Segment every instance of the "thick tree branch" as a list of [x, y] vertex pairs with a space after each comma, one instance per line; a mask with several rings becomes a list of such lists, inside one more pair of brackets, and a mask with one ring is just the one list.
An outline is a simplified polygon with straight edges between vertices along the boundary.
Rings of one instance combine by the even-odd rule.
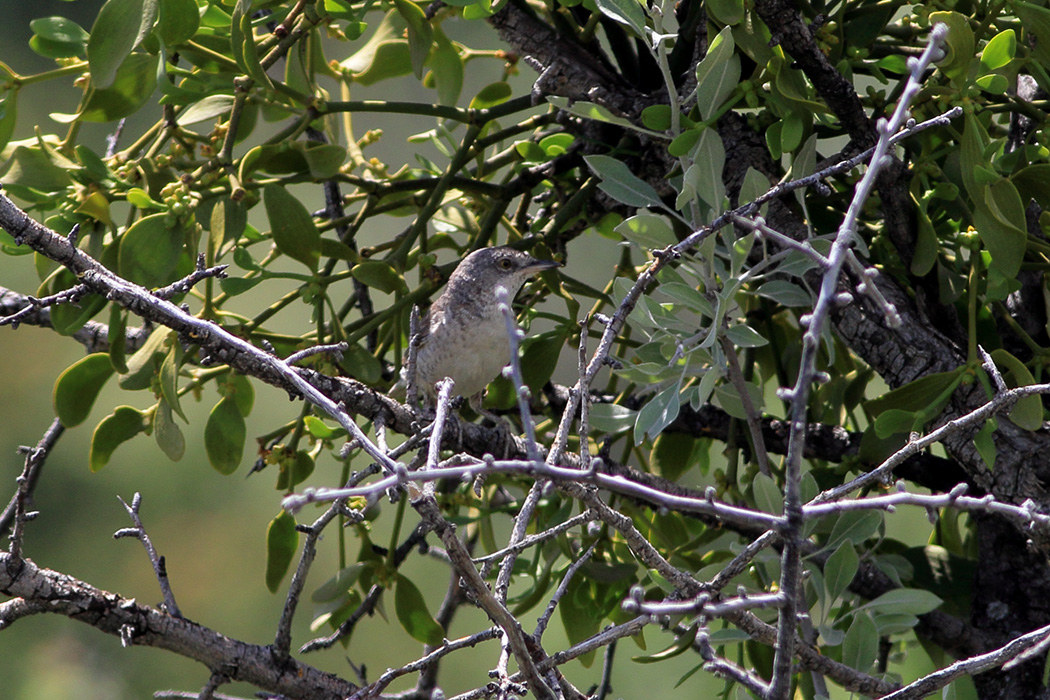
[[[191, 621], [170, 615], [92, 586], [61, 573], [38, 567], [29, 560], [17, 559], [6, 553], [0, 553], [0, 593], [29, 601], [32, 605], [45, 604], [47, 612], [60, 614], [89, 625], [105, 633], [120, 637], [124, 643], [161, 648], [201, 663], [214, 672], [222, 673], [233, 680], [246, 682], [268, 692], [305, 700], [340, 700], [357, 691], [357, 686], [336, 676], [289, 658], [277, 665], [270, 647], [250, 644], [223, 635]], [[11, 621], [0, 617], [0, 627]]]

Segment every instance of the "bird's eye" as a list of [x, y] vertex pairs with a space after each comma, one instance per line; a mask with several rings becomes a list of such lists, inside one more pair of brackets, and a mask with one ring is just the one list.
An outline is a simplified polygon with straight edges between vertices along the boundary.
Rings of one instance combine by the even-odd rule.
[[509, 258], [502, 258], [497, 263], [500, 269], [505, 270], [509, 270], [513, 267], [512, 262]]

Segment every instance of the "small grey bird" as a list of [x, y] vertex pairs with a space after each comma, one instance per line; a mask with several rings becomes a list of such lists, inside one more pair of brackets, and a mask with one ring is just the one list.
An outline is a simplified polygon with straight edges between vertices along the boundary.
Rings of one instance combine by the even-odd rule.
[[485, 388], [509, 362], [509, 344], [505, 321], [499, 310], [496, 290], [500, 285], [507, 290], [508, 299], [512, 300], [529, 277], [541, 271], [562, 266], [557, 262], [538, 259], [510, 247], [493, 247], [476, 250], [464, 259], [450, 277], [447, 285], [422, 321], [415, 361], [416, 373], [416, 386], [432, 400], [436, 397], [435, 384], [447, 376], [454, 381], [453, 394], [468, 397], [473, 408], [480, 409], [480, 400]]

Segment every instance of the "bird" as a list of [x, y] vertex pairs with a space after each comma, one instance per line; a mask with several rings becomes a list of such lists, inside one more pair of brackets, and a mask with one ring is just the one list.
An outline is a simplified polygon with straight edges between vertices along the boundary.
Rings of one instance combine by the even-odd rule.
[[540, 272], [562, 266], [557, 261], [538, 259], [508, 246], [480, 248], [466, 256], [451, 275], [445, 288], [422, 320], [417, 336], [413, 341], [417, 347], [415, 355], [415, 384], [432, 403], [436, 397], [435, 384], [446, 377], [452, 379], [454, 395], [465, 396], [474, 410], [484, 415], [489, 413], [481, 410], [481, 399], [488, 384], [499, 375], [510, 360], [509, 342], [506, 323], [500, 310], [496, 289], [501, 286], [506, 289], [507, 299], [512, 301], [528, 278]]

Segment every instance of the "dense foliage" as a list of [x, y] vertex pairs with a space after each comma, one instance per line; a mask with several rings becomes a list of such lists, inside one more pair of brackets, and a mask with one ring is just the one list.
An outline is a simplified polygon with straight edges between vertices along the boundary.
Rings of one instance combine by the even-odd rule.
[[[83, 343], [89, 354], [53, 376], [56, 423], [27, 460], [2, 525], [13, 543], [0, 560], [0, 626], [49, 610], [83, 620], [131, 645], [157, 646], [204, 663], [202, 698], [232, 680], [291, 698], [379, 697], [398, 678], [414, 673], [412, 695], [608, 697], [613, 669], [628, 666], [661, 695], [717, 678], [719, 697], [887, 696], [913, 699], [934, 692], [986, 698], [1044, 697], [1050, 597], [1050, 434], [1044, 426], [1048, 330], [1050, 132], [1044, 126], [1050, 80], [1050, 9], [1021, 0], [965, 2], [727, 0], [638, 3], [634, 0], [436, 0], [107, 0], [89, 29], [58, 16], [34, 20], [31, 47], [57, 67], [31, 76], [0, 62], [0, 221], [5, 269], [35, 266], [41, 286], [3, 293], [4, 324], [52, 327], [54, 343]], [[272, 646], [251, 646], [189, 621], [170, 590], [153, 609], [68, 580], [21, 557], [33, 489], [48, 489], [47, 454], [65, 428], [93, 429], [86, 469], [101, 470], [126, 455], [125, 443], [150, 440], [171, 461], [202, 441], [212, 468], [228, 475], [261, 470], [276, 482], [264, 585], [288, 597]], [[485, 406], [506, 416], [514, 429], [482, 421], [465, 406], [445, 426], [398, 393], [413, 306], [425, 306], [467, 251], [503, 243], [566, 263], [529, 282], [515, 304], [526, 333], [518, 366], [490, 386]], [[377, 635], [395, 620], [429, 659], [389, 658], [386, 674], [319, 672], [310, 659], [354, 635]], [[76, 113], [55, 114], [29, 138], [14, 141], [22, 91], [41, 82], [82, 95]], [[407, 575], [402, 565], [428, 552], [447, 564], [452, 579], [440, 608], [426, 601], [434, 583]], [[250, 436], [247, 421], [263, 384], [307, 401], [279, 407], [262, 433]], [[475, 644], [489, 652], [473, 677], [444, 678], [442, 663]], [[317, 639], [291, 641], [293, 620], [312, 614]], [[941, 668], [963, 659], [953, 672], [917, 678], [916, 656]], [[692, 671], [668, 677], [661, 662], [691, 654]], [[494, 626], [459, 624], [464, 609], [477, 606]], [[892, 524], [917, 512], [930, 515], [927, 529]], [[184, 409], [200, 400], [212, 406], [203, 425]], [[118, 384], [120, 403], [95, 406], [101, 391]], [[385, 128], [363, 130], [354, 122], [379, 113]], [[102, 123], [110, 139], [85, 138], [86, 125]], [[131, 535], [149, 539], [133, 503]], [[392, 133], [411, 132], [406, 148], [388, 148]], [[554, 611], [565, 637], [543, 634]], [[494, 27], [504, 48], [486, 49]]]

